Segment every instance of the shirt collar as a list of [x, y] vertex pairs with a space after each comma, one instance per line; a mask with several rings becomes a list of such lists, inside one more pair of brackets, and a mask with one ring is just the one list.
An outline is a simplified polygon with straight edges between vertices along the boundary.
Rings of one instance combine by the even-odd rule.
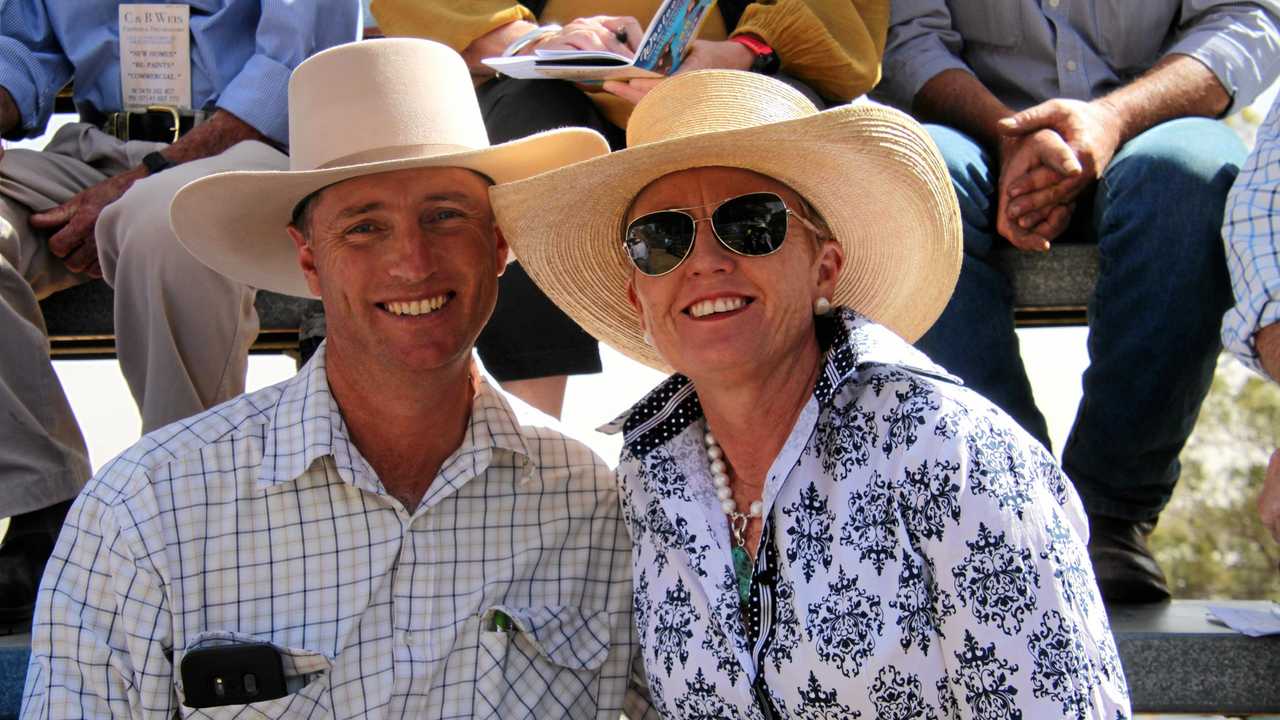
[[[313, 356], [294, 377], [283, 383], [281, 393], [274, 407], [268, 411], [269, 420], [265, 429], [262, 460], [258, 475], [259, 485], [267, 486], [292, 482], [310, 469], [318, 459], [332, 458], [335, 471], [345, 483], [374, 492], [382, 491], [376, 475], [351, 440], [343, 418], [328, 384], [326, 370], [326, 343], [321, 343]], [[471, 416], [462, 444], [454, 455], [501, 448], [528, 459], [530, 454], [515, 415], [502, 395], [485, 382], [481, 382], [473, 403]]]
[[[960, 380], [948, 373], [893, 332], [847, 308], [839, 308], [830, 315], [817, 321], [819, 335], [827, 349], [822, 360], [822, 368], [813, 393], [821, 405], [827, 405], [840, 389], [857, 378], [862, 371], [871, 366], [891, 365], [947, 382], [961, 384]], [[598, 429], [608, 434], [623, 433], [625, 447], [637, 457], [642, 457], [655, 448], [665, 443], [702, 417], [701, 406], [691, 381], [683, 374], [674, 374], [616, 419]]]

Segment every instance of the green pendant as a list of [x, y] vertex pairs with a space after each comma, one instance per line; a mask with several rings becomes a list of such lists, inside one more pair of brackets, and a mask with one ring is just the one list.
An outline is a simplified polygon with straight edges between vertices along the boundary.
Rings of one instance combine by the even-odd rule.
[[753, 570], [749, 555], [743, 547], [737, 546], [732, 548], [731, 554], [738, 585], [738, 590], [741, 604], [745, 604], [749, 601]]

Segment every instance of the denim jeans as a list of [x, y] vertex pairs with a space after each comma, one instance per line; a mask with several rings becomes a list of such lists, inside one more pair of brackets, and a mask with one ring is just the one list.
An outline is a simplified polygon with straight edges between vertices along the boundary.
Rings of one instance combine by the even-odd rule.
[[[1063, 454], [1063, 463], [1089, 513], [1131, 520], [1153, 520], [1168, 501], [1180, 471], [1178, 455], [1187, 440], [1211, 381], [1220, 345], [1219, 324], [1232, 299], [1220, 233], [1226, 195], [1247, 153], [1241, 141], [1223, 123], [1201, 118], [1185, 118], [1160, 124], [1124, 144], [1089, 195], [1080, 199], [1069, 230], [1056, 242], [1093, 242], [1100, 248], [1100, 275], [1089, 305], [1088, 368], [1083, 377], [1083, 397]], [[927, 126], [948, 164], [959, 200], [964, 230], [965, 255], [957, 288], [942, 317], [916, 346], [1014, 417], [1027, 430], [1048, 447], [1046, 422], [1034, 402], [1014, 330], [1011, 282], [991, 263], [993, 250], [1007, 242], [996, 233], [997, 167], [993, 158], [975, 141], [952, 128]]]

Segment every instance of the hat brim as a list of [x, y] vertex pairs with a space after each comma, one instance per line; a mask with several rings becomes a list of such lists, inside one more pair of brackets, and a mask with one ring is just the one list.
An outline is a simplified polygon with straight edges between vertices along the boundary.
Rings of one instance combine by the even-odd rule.
[[962, 232], [956, 196], [940, 153], [924, 129], [900, 111], [870, 103], [856, 103], [797, 119], [748, 128], [698, 134], [644, 145], [489, 190], [499, 224], [526, 272], [559, 307], [591, 334], [634, 360], [666, 372], [672, 369], [645, 341], [626, 289], [634, 271], [621, 242], [626, 211], [639, 191], [660, 176], [695, 167], [723, 166], [748, 169], [784, 183], [802, 196], [819, 212], [844, 250], [845, 262], [832, 302], [853, 308], [914, 343], [940, 315], [954, 290], [962, 255]]
[[461, 167], [480, 173], [499, 183], [518, 180], [608, 153], [608, 143], [596, 132], [584, 129], [566, 128], [541, 133], [487, 148], [355, 163], [332, 168], [302, 171], [235, 171], [216, 174], [190, 182], [177, 193], [170, 207], [170, 222], [177, 237], [195, 257], [213, 270], [252, 287], [300, 297], [314, 298], [299, 265], [296, 248], [286, 231], [296, 204], [311, 193], [338, 182], [367, 175], [414, 168]]

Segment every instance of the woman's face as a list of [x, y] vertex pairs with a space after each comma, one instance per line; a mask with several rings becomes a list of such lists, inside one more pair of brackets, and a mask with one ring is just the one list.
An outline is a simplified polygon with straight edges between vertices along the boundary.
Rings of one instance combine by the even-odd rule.
[[[814, 341], [813, 304], [818, 297], [831, 297], [844, 259], [839, 244], [831, 240], [820, 242], [804, 224], [793, 219], [788, 222], [788, 234], [779, 251], [763, 257], [745, 257], [731, 252], [716, 239], [710, 222], [697, 222], [697, 235], [688, 257], [671, 272], [654, 278], [634, 270], [628, 295], [657, 351], [676, 370], [694, 379], [707, 374], [771, 368]], [[687, 212], [697, 219], [708, 218], [721, 201], [748, 193], [764, 191], [779, 194], [793, 212], [803, 216], [807, 213], [797, 193], [778, 181], [747, 170], [709, 166], [672, 173], [653, 182], [636, 196], [626, 220], [660, 210], [695, 207]]]

